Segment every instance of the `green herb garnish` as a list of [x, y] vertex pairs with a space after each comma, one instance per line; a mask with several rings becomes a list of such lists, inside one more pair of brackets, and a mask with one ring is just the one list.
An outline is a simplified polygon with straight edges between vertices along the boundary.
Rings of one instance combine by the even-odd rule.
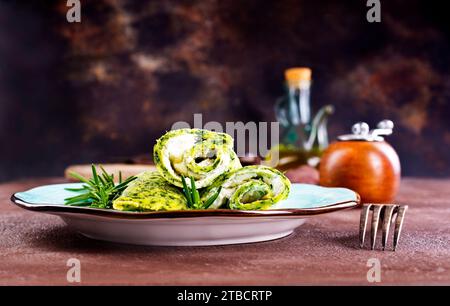
[[222, 189], [221, 185], [215, 194], [214, 194], [204, 202], [203, 203], [200, 199], [200, 195], [195, 185], [195, 181], [193, 177], [191, 175], [190, 180], [190, 187], [188, 187], [188, 185], [184, 176], [182, 175], [183, 192], [187, 200], [188, 206], [189, 208], [196, 209], [206, 209], [210, 207], [218, 197]]
[[69, 173], [71, 176], [86, 184], [79, 188], [67, 188], [65, 190], [82, 193], [76, 196], [65, 199], [65, 204], [73, 206], [87, 206], [97, 208], [112, 209], [112, 202], [118, 197], [119, 197], [128, 184], [138, 177], [133, 176], [128, 178], [124, 181], [122, 181], [122, 175], [119, 171], [119, 180], [118, 184], [115, 184], [113, 174], [108, 174], [102, 166], [99, 166], [102, 172], [99, 176], [96, 167], [92, 164], [92, 178], [88, 179], [74, 172]]

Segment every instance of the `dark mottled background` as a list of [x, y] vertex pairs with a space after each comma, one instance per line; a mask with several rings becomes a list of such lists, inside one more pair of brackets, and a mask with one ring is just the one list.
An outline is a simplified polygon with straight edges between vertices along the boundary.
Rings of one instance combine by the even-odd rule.
[[0, 176], [0, 180], [40, 175], [61, 175], [65, 166], [72, 163], [99, 161], [117, 161], [151, 151], [154, 139], [178, 120], [192, 121], [194, 112], [204, 113], [204, 120], [231, 121], [273, 121], [273, 102], [282, 92], [283, 69], [292, 66], [305, 65], [313, 68], [314, 84], [312, 97], [314, 109], [331, 102], [338, 108], [330, 123], [332, 137], [348, 131], [353, 122], [363, 120], [373, 124], [384, 118], [391, 118], [397, 125], [395, 133], [389, 140], [401, 155], [404, 175], [427, 176], [448, 176], [450, 172], [450, 103], [450, 22], [443, 1], [416, 1], [382, 0], [382, 23], [370, 25], [366, 20], [366, 1], [264, 0], [149, 1], [113, 0], [82, 0], [82, 24], [66, 23], [66, 1], [0, 1]]

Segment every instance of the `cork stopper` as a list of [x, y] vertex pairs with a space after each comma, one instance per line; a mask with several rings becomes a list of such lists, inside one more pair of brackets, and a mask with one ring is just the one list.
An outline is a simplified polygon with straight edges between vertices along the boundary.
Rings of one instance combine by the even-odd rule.
[[290, 85], [297, 85], [301, 83], [309, 82], [311, 81], [312, 71], [310, 68], [304, 67], [297, 67], [293, 68], [290, 68], [286, 70], [285, 71], [285, 76], [286, 82]]

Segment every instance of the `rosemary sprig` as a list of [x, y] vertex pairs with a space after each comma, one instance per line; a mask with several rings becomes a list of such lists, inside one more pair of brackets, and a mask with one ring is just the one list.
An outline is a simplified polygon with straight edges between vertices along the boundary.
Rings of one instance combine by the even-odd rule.
[[71, 176], [85, 183], [81, 188], [65, 188], [69, 191], [82, 193], [76, 196], [65, 199], [65, 204], [73, 206], [88, 206], [98, 208], [103, 208], [108, 209], [112, 208], [112, 202], [120, 195], [130, 182], [131, 182], [137, 178], [134, 176], [130, 177], [123, 181], [121, 172], [119, 172], [119, 180], [118, 184], [115, 184], [113, 174], [108, 174], [102, 166], [99, 166], [102, 172], [99, 176], [96, 167], [92, 164], [92, 178], [88, 179], [74, 172], [69, 173]]
[[208, 209], [214, 202], [218, 197], [223, 187], [219, 187], [218, 191], [215, 193], [209, 198], [206, 201], [202, 202], [200, 198], [200, 195], [195, 185], [195, 181], [193, 177], [191, 175], [190, 180], [190, 187], [188, 187], [188, 185], [186, 181], [186, 178], [182, 175], [183, 192], [187, 200], [188, 206], [189, 208], [196, 209]]

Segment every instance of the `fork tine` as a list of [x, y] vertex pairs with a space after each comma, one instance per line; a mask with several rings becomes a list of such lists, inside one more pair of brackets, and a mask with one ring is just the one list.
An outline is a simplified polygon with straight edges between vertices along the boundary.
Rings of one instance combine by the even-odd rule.
[[393, 243], [393, 250], [395, 251], [398, 244], [402, 228], [405, 214], [408, 207], [407, 205], [403, 205], [405, 206], [400, 206], [398, 210], [396, 219], [395, 224], [394, 236]]
[[375, 205], [373, 211], [372, 219], [371, 236], [371, 250], [374, 250], [376, 242], [376, 237], [378, 229], [380, 217], [381, 212], [384, 207], [384, 205]]
[[366, 234], [367, 228], [368, 215], [369, 215], [372, 204], [365, 204], [362, 209], [361, 211], [360, 224], [360, 231], [359, 235], [360, 247], [363, 248]]
[[392, 218], [394, 210], [399, 207], [396, 205], [387, 205], [385, 208], [382, 218], [383, 219], [382, 230], [382, 250], [384, 251], [385, 249], [391, 224], [392, 222]]

